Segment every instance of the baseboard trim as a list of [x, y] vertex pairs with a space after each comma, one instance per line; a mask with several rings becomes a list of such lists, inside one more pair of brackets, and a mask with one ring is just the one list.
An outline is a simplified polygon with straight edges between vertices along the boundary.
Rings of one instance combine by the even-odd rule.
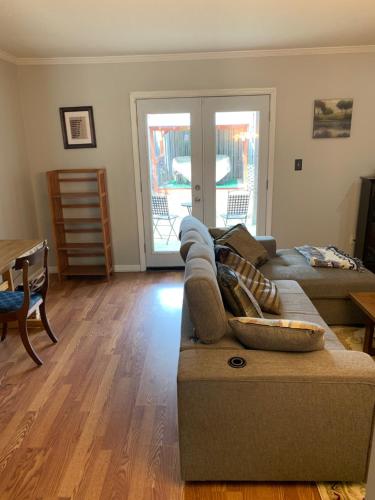
[[141, 271], [141, 267], [138, 263], [138, 265], [115, 265], [114, 267], [114, 271], [117, 272], [137, 272]]
[[[119, 273], [130, 272], [140, 272], [141, 270], [141, 266], [139, 265], [115, 265], [114, 267], [114, 271]], [[57, 274], [58, 271], [57, 266], [49, 266], [49, 272], [52, 274]]]

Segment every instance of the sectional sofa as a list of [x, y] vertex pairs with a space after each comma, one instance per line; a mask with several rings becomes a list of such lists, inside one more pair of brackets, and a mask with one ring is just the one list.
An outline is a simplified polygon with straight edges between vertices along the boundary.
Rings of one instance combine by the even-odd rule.
[[[291, 250], [277, 252], [275, 241], [270, 238], [259, 238], [269, 253], [269, 260], [260, 270], [276, 280], [281, 298], [281, 318], [311, 320], [325, 327], [325, 350], [303, 353], [259, 351], [246, 349], [232, 334], [228, 325], [230, 314], [225, 310], [217, 283], [213, 239], [207, 227], [191, 216], [185, 218], [181, 225], [181, 254], [186, 262], [178, 376], [178, 414], [181, 476], [186, 481], [243, 480], [252, 481], [365, 481], [372, 438], [375, 395], [375, 363], [366, 353], [345, 350], [318, 310], [322, 312], [328, 321], [332, 319], [341, 323], [341, 310], [344, 322], [355, 319], [344, 292], [347, 278], [333, 279], [327, 273], [326, 287], [324, 280], [309, 272], [304, 262]], [[356, 273], [349, 290], [375, 289], [373, 277], [365, 273]], [[199, 336], [208, 330], [219, 339], [213, 343], [203, 343]], [[234, 357], [242, 358], [244, 367], [234, 368], [227, 362]], [[302, 280], [298, 283], [292, 268], [302, 272]], [[305, 292], [313, 293], [312, 301]], [[337, 275], [336, 270], [325, 270], [333, 273]]]

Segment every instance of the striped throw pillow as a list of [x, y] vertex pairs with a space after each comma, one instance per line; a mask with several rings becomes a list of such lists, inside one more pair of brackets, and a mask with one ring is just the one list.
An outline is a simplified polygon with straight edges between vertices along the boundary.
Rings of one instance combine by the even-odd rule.
[[217, 279], [222, 297], [226, 308], [236, 316], [245, 317], [263, 317], [260, 307], [255, 298], [246, 287], [233, 269], [221, 263], [217, 263]]
[[262, 310], [262, 311], [274, 314], [280, 314], [280, 298], [278, 290], [274, 282], [268, 279], [254, 266], [250, 262], [233, 252], [228, 247], [220, 246], [215, 246], [215, 252], [216, 260], [232, 268], [258, 302]]

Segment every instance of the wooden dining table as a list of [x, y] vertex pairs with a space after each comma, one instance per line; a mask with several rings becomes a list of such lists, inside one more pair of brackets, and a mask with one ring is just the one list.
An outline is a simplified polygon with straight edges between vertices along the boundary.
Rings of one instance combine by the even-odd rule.
[[[14, 284], [12, 270], [16, 259], [33, 252], [43, 245], [43, 240], [0, 240], [0, 276], [2, 276], [2, 281], [0, 284], [0, 291], [10, 290], [14, 290]], [[42, 325], [40, 319], [33, 318], [28, 321], [28, 327], [41, 327]]]

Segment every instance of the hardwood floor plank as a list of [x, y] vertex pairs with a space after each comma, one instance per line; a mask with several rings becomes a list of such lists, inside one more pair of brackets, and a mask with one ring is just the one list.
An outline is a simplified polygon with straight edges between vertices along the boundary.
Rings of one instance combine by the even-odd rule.
[[[36, 412], [27, 412], [25, 415], [21, 414], [16, 414], [11, 421], [10, 426], [5, 429], [4, 436], [6, 441], [6, 436], [10, 437], [10, 439], [5, 446], [1, 448], [0, 461], [0, 473], [3, 472], [15, 451], [21, 446], [30, 429], [34, 424], [36, 417]], [[10, 433], [14, 428], [14, 432]]]
[[40, 448], [46, 445], [46, 441], [51, 431], [55, 433], [56, 418], [66, 400], [71, 389], [71, 385], [62, 385], [56, 393], [52, 401], [47, 401], [51, 404], [43, 406], [43, 411], [38, 420], [38, 425], [29, 436], [27, 445], [32, 448]]
[[53, 280], [48, 300], [48, 312], [52, 326], [59, 338], [58, 344], [52, 346], [45, 332], [33, 332], [31, 336], [34, 347], [44, 360], [44, 365], [37, 369], [26, 354], [16, 331], [12, 331], [0, 348], [0, 500], [11, 500], [97, 500], [320, 500], [314, 484], [248, 483], [184, 483], [180, 480], [177, 425], [176, 382], [182, 295], [182, 272], [166, 272], [130, 273], [115, 275], [110, 282], [93, 279], [69, 279], [60, 284]]
[[108, 397], [108, 392], [113, 381], [113, 376], [116, 370], [120, 357], [114, 354], [110, 359], [102, 380], [98, 387], [97, 394], [86, 420], [84, 428], [76, 447], [72, 458], [59, 488], [59, 496], [71, 496], [76, 492], [80, 482], [82, 473], [85, 469], [93, 442], [97, 425], [102, 416], [102, 411]]

